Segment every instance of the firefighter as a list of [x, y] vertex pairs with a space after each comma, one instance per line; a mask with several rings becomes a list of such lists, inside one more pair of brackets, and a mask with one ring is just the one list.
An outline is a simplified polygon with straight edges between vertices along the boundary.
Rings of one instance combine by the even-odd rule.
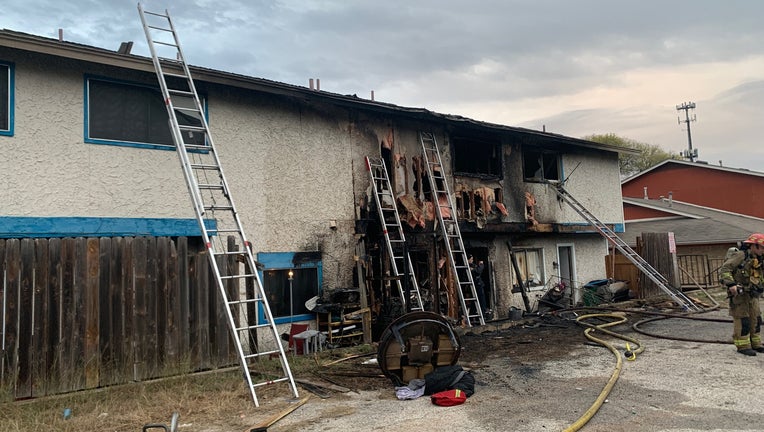
[[749, 356], [755, 356], [757, 352], [764, 353], [764, 347], [762, 346], [760, 332], [762, 322], [759, 298], [764, 290], [763, 270], [762, 263], [764, 259], [764, 233], [754, 233], [749, 236], [739, 248], [731, 248], [726, 255], [725, 260], [720, 270], [720, 282], [727, 287], [730, 308], [729, 313], [733, 320], [733, 341], [739, 353]]

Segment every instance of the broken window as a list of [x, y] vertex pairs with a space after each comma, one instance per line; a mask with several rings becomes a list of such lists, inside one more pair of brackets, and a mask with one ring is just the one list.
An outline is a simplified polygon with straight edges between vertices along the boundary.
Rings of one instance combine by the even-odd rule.
[[546, 180], [555, 181], [559, 181], [560, 177], [559, 166], [559, 155], [554, 152], [534, 150], [530, 150], [527, 148], [523, 148], [523, 173], [525, 181], [542, 181]]
[[452, 137], [451, 142], [453, 149], [453, 166], [454, 174], [463, 175], [475, 175], [496, 178], [501, 178], [502, 170], [501, 146], [499, 141], [495, 139], [479, 139], [467, 137]]
[[[525, 289], [534, 290], [542, 289], [545, 284], [545, 279], [543, 261], [543, 249], [529, 248], [525, 249], [515, 249], [513, 251]], [[517, 276], [512, 267], [512, 280], [513, 286], [519, 287]]]
[[[86, 78], [86, 142], [94, 143], [121, 144], [155, 148], [174, 148], [174, 143], [168, 123], [168, 114], [159, 88], [155, 87], [89, 78]], [[185, 126], [202, 126], [202, 121], [198, 113], [193, 110], [195, 103], [193, 97], [173, 97], [173, 103], [179, 124]], [[204, 145], [206, 136], [200, 132], [183, 131], [183, 136], [185, 144]]]
[[0, 135], [12, 135], [12, 124], [13, 100], [12, 96], [13, 88], [13, 69], [10, 64], [0, 63]]

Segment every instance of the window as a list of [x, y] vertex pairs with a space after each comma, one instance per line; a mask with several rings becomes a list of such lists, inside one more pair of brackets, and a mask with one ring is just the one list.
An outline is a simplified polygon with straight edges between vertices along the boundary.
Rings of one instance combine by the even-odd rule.
[[[290, 269], [266, 270], [263, 275], [263, 283], [272, 313], [275, 318], [284, 317], [293, 317], [313, 313], [305, 307], [305, 302], [318, 294], [318, 273], [317, 268], [302, 268], [300, 269]], [[290, 281], [290, 271], [292, 276]]]
[[[545, 286], [545, 281], [543, 253], [543, 249], [515, 249], [513, 251], [522, 279], [523, 283], [528, 290], [541, 289]], [[512, 280], [513, 286], [519, 286], [517, 278], [513, 267], [512, 272]]]
[[13, 91], [14, 87], [13, 72], [13, 68], [11, 64], [4, 63], [0, 63], [0, 135], [13, 135]]
[[[106, 144], [129, 145], [152, 148], [175, 148], [168, 122], [168, 116], [159, 88], [100, 79], [86, 77], [86, 142]], [[202, 121], [197, 114], [186, 109], [194, 106], [193, 97], [174, 96], [172, 100], [174, 105], [179, 124], [191, 126], [202, 126]], [[206, 142], [204, 134], [197, 132], [184, 132], [183, 137], [186, 144], [202, 145]]]
[[[258, 261], [266, 267], [261, 272], [261, 278], [272, 314], [277, 324], [295, 321], [302, 321], [314, 318], [313, 313], [306, 308], [305, 303], [310, 299], [321, 294], [322, 267], [319, 253], [309, 252], [299, 252], [295, 253], [258, 253]], [[264, 314], [260, 313], [261, 322], [264, 323]]]
[[475, 138], [454, 136], [450, 139], [453, 146], [454, 163], [454, 174], [494, 178], [501, 177], [502, 169], [501, 145], [499, 141], [495, 139], [481, 139]]
[[544, 152], [536, 150], [530, 150], [523, 148], [523, 167], [524, 179], [527, 181], [541, 181], [545, 180], [556, 181], [560, 181], [559, 162], [559, 157], [557, 153], [551, 152]]

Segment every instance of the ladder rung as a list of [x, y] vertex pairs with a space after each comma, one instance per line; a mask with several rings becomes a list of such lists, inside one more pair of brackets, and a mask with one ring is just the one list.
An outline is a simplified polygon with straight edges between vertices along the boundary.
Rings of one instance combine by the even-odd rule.
[[255, 274], [243, 274], [239, 275], [231, 275], [221, 276], [220, 279], [225, 280], [242, 279], [255, 276]]
[[257, 352], [259, 353], [249, 354], [244, 356], [245, 359], [253, 359], [262, 356], [266, 356], [271, 354], [280, 353], [278, 350], [270, 350], [272, 351]]
[[213, 205], [211, 206], [204, 206], [203, 208], [206, 210], [210, 210], [214, 211], [219, 210], [233, 210], [233, 207], [231, 206], [217, 206]]
[[[169, 32], [173, 31], [169, 28], [161, 27], [159, 27], [155, 25], [147, 25], [147, 27], [151, 29]], [[154, 13], [148, 12], [144, 13], [162, 17], [167, 18], [167, 16], [165, 15], [161, 15]], [[152, 42], [154, 42], [153, 39]]]
[[[156, 44], [168, 46], [177, 48], [178, 46], [174, 43], [167, 42], [155, 40], [154, 39], [153, 43]], [[163, 29], [157, 28], [155, 29], [160, 30], [162, 30]]]
[[206, 132], [206, 128], [199, 126], [183, 125], [179, 125], [180, 130], [189, 131]]
[[276, 379], [258, 383], [253, 383], [252, 387], [258, 387], [272, 384], [289, 380], [289, 377], [283, 377]]
[[246, 254], [246, 250], [238, 250], [236, 251], [214, 252], [213, 255], [216, 256], [223, 256], [238, 255], [242, 255]]
[[200, 111], [195, 107], [186, 107], [174, 106], [173, 108], [178, 111], [183, 111], [189, 113], [200, 113]]
[[184, 145], [185, 149], [197, 150], [210, 151], [214, 151], [214, 148], [208, 145], [185, 144]]
[[[262, 325], [250, 325], [252, 326], [237, 327], [234, 329], [238, 332], [250, 330], [253, 330], [262, 327]], [[229, 302], [229, 306], [231, 303], [232, 302]]]
[[209, 164], [190, 164], [191, 168], [195, 169], [206, 170], [218, 170], [221, 168], [217, 165]]
[[182, 64], [183, 62], [182, 60], [178, 59], [171, 58], [165, 57], [159, 57], [158, 55], [157, 59], [161, 61], [167, 62], [173, 64]]
[[193, 97], [195, 93], [186, 90], [174, 89], [168, 89], [168, 92], [172, 95], [176, 95], [188, 97]]
[[[229, 306], [234, 305], [246, 304], [260, 302], [264, 300], [257, 298], [250, 298], [252, 299], [237, 300], [228, 302]], [[262, 326], [267, 326], [267, 324], [266, 324]]]
[[230, 228], [232, 229], [208, 229], [207, 232], [222, 233], [237, 233], [241, 232], [237, 229], [236, 229]]
[[163, 75], [167, 77], [180, 78], [187, 79], [188, 77], [187, 75], [183, 74], [179, 74], [168, 72], [163, 72]]
[[200, 184], [198, 185], [199, 189], [208, 190], [222, 190], [224, 189], [223, 185], [217, 184]]

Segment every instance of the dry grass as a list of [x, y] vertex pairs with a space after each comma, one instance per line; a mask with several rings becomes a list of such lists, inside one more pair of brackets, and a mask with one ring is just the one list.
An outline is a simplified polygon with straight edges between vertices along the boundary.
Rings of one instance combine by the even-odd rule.
[[[251, 400], [239, 367], [225, 370], [112, 387], [66, 395], [0, 404], [0, 428], [4, 432], [42, 432], [59, 431], [64, 432], [97, 431], [140, 431], [145, 424], [154, 423], [169, 425], [173, 413], [179, 413], [179, 431], [213, 432], [244, 431], [288, 407], [295, 401], [287, 383], [282, 383], [257, 388], [257, 394], [260, 405], [257, 409]], [[321, 352], [318, 356], [290, 356], [290, 366], [295, 376], [306, 376], [319, 369], [325, 364], [344, 357], [372, 352], [373, 348], [367, 345]], [[278, 366], [277, 360], [262, 361], [263, 370], [276, 370]], [[67, 408], [71, 410], [71, 418], [64, 419], [64, 412]], [[307, 395], [306, 391], [301, 391], [301, 396]]]

